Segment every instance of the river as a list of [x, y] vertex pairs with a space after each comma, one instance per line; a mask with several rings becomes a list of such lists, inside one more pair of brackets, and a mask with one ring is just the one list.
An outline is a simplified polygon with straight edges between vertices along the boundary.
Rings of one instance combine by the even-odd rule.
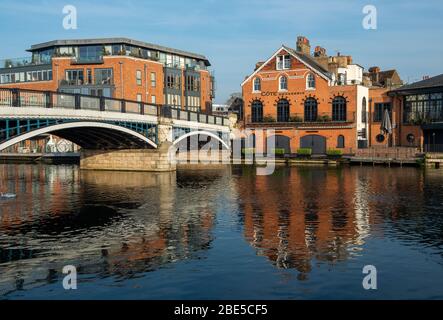
[[[253, 167], [237, 166], [206, 170], [180, 170], [175, 173], [148, 173], [80, 171], [76, 165], [0, 165], [0, 192], [17, 193], [16, 199], [0, 199], [0, 299], [443, 299], [443, 170], [428, 170], [413, 168], [355, 167], [333, 168], [278, 168], [272, 176], [257, 176]], [[63, 285], [63, 266], [75, 265], [78, 275], [77, 290], [64, 290]], [[377, 290], [364, 290], [362, 283], [365, 276], [362, 271], [367, 264], [377, 269]]]

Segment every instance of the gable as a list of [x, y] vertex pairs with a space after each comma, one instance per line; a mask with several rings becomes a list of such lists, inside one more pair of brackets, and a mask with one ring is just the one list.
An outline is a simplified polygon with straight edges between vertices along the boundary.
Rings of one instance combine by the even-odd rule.
[[291, 59], [291, 69], [298, 69], [305, 68], [309, 69], [320, 76], [326, 80], [330, 80], [330, 78], [324, 74], [324, 70], [320, 70], [318, 66], [312, 61], [307, 62], [305, 56], [302, 60], [295, 51], [289, 49], [283, 46], [278, 50], [264, 63], [248, 77], [243, 82], [241, 85], [242, 86], [249, 81], [259, 73], [262, 72], [269, 72], [271, 71], [276, 72], [281, 71], [276, 69], [277, 60], [277, 56], [284, 55], [290, 55]]

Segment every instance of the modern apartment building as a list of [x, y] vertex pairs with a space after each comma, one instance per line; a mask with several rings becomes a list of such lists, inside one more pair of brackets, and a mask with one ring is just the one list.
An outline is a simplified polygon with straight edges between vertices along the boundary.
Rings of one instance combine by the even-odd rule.
[[22, 59], [7, 59], [0, 62], [0, 87], [12, 87], [41, 90], [56, 91], [119, 98], [147, 103], [167, 105], [172, 107], [196, 111], [211, 111], [214, 94], [214, 78], [208, 69], [210, 63], [206, 57], [202, 55], [125, 38], [106, 38], [104, 39], [65, 40], [57, 40], [33, 45], [27, 51], [31, 53], [31, 57]]

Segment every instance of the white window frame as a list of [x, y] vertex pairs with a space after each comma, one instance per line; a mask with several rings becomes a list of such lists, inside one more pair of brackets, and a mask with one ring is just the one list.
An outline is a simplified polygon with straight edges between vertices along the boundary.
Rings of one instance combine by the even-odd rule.
[[[287, 91], [288, 89], [288, 79], [285, 75], [281, 75], [279, 78], [278, 82], [279, 84], [279, 91]], [[282, 80], [285, 79], [285, 83], [286, 87], [284, 89], [282, 86]]]
[[[255, 77], [253, 81], [253, 92], [261, 92], [261, 79], [259, 77]], [[258, 90], [257, 87], [257, 80], [258, 82]]]
[[[291, 67], [291, 57], [288, 53], [288, 55], [278, 55], [276, 58], [276, 69], [279, 70], [289, 70]], [[289, 62], [288, 63], [288, 64], [285, 63]]]
[[[308, 73], [308, 75], [306, 77], [306, 89], [309, 90], [315, 90], [316, 88], [316, 80], [314, 74], [310, 73]], [[310, 83], [312, 81], [314, 85], [312, 87]], [[312, 80], [311, 80], [310, 79], [312, 76]]]

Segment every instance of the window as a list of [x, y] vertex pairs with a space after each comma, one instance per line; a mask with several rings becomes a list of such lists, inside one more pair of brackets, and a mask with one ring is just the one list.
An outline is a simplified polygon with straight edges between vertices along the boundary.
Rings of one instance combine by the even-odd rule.
[[136, 97], [137, 101], [138, 102], [142, 102], [142, 94], [137, 94], [137, 99]]
[[287, 77], [285, 76], [281, 76], [279, 80], [279, 89], [280, 91], [287, 90], [288, 90], [288, 88]]
[[92, 71], [91, 69], [87, 69], [86, 82], [88, 84], [92, 84]]
[[435, 93], [431, 94], [410, 95], [405, 97], [404, 106], [404, 122], [411, 123], [421, 123], [429, 121], [439, 121], [443, 120], [443, 93]]
[[277, 122], [288, 122], [289, 120], [289, 113], [290, 113], [289, 109], [289, 104], [288, 100], [284, 99], [280, 99], [277, 104]]
[[95, 84], [100, 85], [109, 85], [113, 83], [113, 74], [112, 69], [95, 69]]
[[339, 135], [337, 139], [337, 148], [345, 148], [345, 137], [343, 135]]
[[316, 99], [312, 98], [307, 98], [304, 104], [304, 120], [308, 122], [312, 122], [317, 121], [318, 111], [318, 104]]
[[[76, 70], [66, 70], [66, 80], [69, 84], [74, 85], [82, 85], [84, 82], [84, 74], [82, 69], [78, 69]], [[35, 81], [34, 78], [34, 73], [32, 73], [32, 80]]]
[[346, 121], [346, 99], [343, 97], [335, 97], [332, 103], [332, 121]]
[[363, 97], [362, 104], [362, 122], [365, 123], [367, 122], [367, 102], [366, 97]]
[[151, 97], [151, 102], [152, 104], [156, 104], [156, 97], [157, 96], [153, 95]]
[[259, 79], [258, 77], [254, 79], [254, 92], [260, 92], [261, 90], [261, 82], [260, 77]]
[[383, 119], [385, 112], [385, 110], [388, 110], [390, 114], [391, 119], [392, 119], [391, 110], [391, 104], [389, 103], [375, 103], [374, 108], [374, 116], [373, 121], [376, 122], [381, 122]]
[[196, 75], [187, 75], [186, 78], [186, 90], [189, 92], [199, 92], [200, 90], [200, 77]]
[[155, 72], [151, 72], [151, 87], [154, 88], [156, 87], [156, 74]]
[[142, 85], [142, 72], [139, 70], [137, 70], [136, 73], [136, 81], [137, 85]]
[[308, 74], [307, 78], [306, 82], [307, 80], [306, 88], [309, 89], [315, 89], [316, 85], [315, 80], [315, 76], [312, 74]]
[[103, 46], [83, 46], [79, 48], [79, 60], [81, 61], [90, 62], [94, 62], [101, 61], [102, 59], [104, 49]]
[[277, 70], [291, 69], [291, 60], [290, 55], [279, 55], [281, 56], [277, 56]]
[[251, 108], [252, 122], [263, 122], [263, 105], [261, 101], [256, 100], [252, 103]]

